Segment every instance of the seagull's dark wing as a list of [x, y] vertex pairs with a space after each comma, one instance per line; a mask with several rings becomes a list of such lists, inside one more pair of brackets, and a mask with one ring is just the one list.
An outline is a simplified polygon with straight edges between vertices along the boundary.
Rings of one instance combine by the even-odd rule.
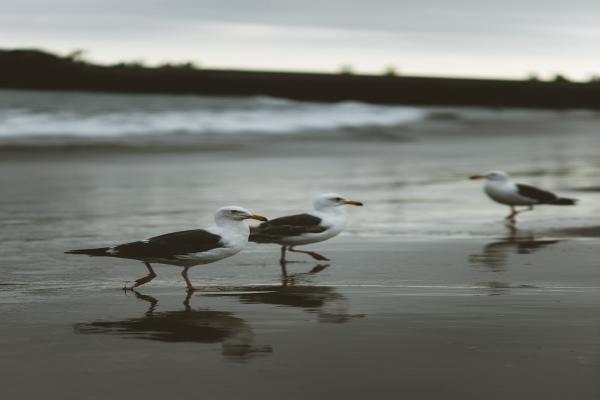
[[125, 258], [143, 259], [158, 258], [170, 258], [179, 255], [202, 252], [217, 248], [224, 247], [221, 236], [213, 234], [205, 230], [197, 229], [199, 230], [190, 230], [171, 233], [154, 237], [147, 240], [128, 243], [114, 247], [110, 252], [113, 256]]
[[557, 200], [558, 198], [556, 195], [550, 192], [542, 190], [532, 186], [521, 184], [517, 184], [518, 193], [522, 196], [535, 200], [536, 200], [540, 203], [551, 203]]
[[256, 227], [251, 228], [249, 240], [255, 242], [262, 243], [267, 242], [272, 242], [285, 237], [298, 236], [307, 233], [319, 233], [327, 230], [327, 227], [322, 225], [322, 219], [310, 214], [297, 214], [273, 219], [263, 223]]

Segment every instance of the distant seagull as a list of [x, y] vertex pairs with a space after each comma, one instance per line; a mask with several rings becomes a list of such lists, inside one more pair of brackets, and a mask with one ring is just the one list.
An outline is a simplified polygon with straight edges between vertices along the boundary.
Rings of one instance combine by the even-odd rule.
[[148, 275], [135, 280], [135, 284], [124, 289], [133, 289], [153, 280], [157, 276], [150, 263], [159, 263], [179, 266], [183, 267], [182, 275], [189, 291], [198, 290], [193, 287], [187, 275], [189, 268], [197, 265], [211, 263], [234, 255], [243, 249], [247, 244], [249, 233], [249, 227], [242, 221], [248, 219], [254, 219], [267, 222], [266, 218], [252, 213], [246, 209], [235, 206], [219, 208], [215, 215], [215, 225], [205, 230], [199, 229], [170, 233], [150, 238], [145, 240], [108, 247], [67, 251], [66, 254], [80, 254], [92, 256], [104, 256], [139, 260], [143, 262], [149, 271]]
[[319, 261], [328, 261], [329, 259], [322, 255], [315, 252], [295, 250], [295, 246], [315, 243], [327, 240], [339, 234], [344, 229], [346, 221], [346, 213], [342, 206], [347, 205], [363, 206], [362, 202], [349, 200], [338, 194], [330, 193], [317, 196], [313, 202], [314, 211], [306, 213], [280, 217], [263, 223], [256, 227], [252, 226], [249, 241], [260, 243], [273, 243], [281, 245], [281, 255], [280, 262], [285, 275], [286, 250], [293, 252], [304, 253]]
[[[533, 210], [534, 206], [543, 204], [552, 205], [576, 205], [577, 199], [561, 198], [550, 192], [531, 186], [512, 182], [509, 175], [505, 172], [501, 171], [492, 171], [485, 174], [471, 176], [470, 179], [487, 179], [484, 188], [485, 193], [493, 200], [499, 203], [510, 206], [511, 212], [504, 220], [511, 225], [516, 223], [516, 215], [520, 213]], [[517, 211], [514, 206], [528, 206], [528, 209]]]

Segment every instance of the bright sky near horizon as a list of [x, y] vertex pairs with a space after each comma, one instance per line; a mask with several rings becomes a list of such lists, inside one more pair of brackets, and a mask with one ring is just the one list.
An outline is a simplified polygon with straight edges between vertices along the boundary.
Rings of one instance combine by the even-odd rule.
[[36, 47], [64, 54], [76, 49], [84, 49], [89, 60], [105, 63], [139, 60], [154, 64], [170, 61], [193, 61], [204, 67], [279, 70], [336, 71], [343, 65], [351, 65], [355, 72], [378, 73], [390, 66], [407, 75], [465, 76], [521, 78], [533, 72], [545, 78], [560, 73], [574, 79], [587, 79], [600, 71], [600, 0], [506, 0], [500, 1], [478, 0], [368, 0], [293, 1], [289, 0], [21, 0], [3, 4], [0, 16], [0, 48]]

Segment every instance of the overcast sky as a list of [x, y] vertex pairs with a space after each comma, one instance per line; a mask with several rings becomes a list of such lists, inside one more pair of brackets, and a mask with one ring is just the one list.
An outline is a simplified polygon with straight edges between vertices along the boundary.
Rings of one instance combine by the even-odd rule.
[[108, 63], [124, 60], [143, 60], [150, 64], [168, 61], [195, 61], [205, 67], [335, 71], [345, 64], [352, 65], [355, 72], [379, 72], [388, 66], [395, 66], [402, 74], [498, 77], [522, 77], [534, 72], [546, 77], [559, 72], [576, 79], [583, 79], [600, 72], [600, 0], [413, 0], [296, 0], [17, 0], [3, 3], [0, 15], [0, 48], [37, 47], [64, 53], [77, 49], [85, 49], [90, 60]]

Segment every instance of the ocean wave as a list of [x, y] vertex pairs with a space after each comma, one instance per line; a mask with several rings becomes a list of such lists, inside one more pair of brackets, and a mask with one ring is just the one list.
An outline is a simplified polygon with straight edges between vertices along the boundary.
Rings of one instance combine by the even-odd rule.
[[137, 135], [191, 134], [200, 135], [261, 134], [289, 134], [311, 131], [329, 131], [348, 128], [383, 126], [397, 126], [420, 122], [428, 116], [424, 109], [414, 107], [402, 107], [380, 106], [349, 102], [327, 104], [300, 102], [262, 97], [228, 98], [193, 96], [147, 96], [84, 94], [80, 93], [68, 95], [61, 93], [52, 98], [52, 94], [44, 93], [43, 97], [49, 101], [44, 105], [31, 93], [20, 93], [15, 97], [13, 92], [12, 101], [7, 100], [8, 93], [0, 93], [0, 138], [48, 137], [65, 136], [87, 138], [103, 138]]
[[224, 97], [189, 95], [138, 95], [73, 92], [53, 92], [0, 90], [0, 146], [56, 146], [77, 144], [124, 145], [153, 143], [163, 145], [198, 145], [207, 139], [236, 138], [243, 136], [287, 137], [300, 135], [326, 139], [333, 137], [350, 140], [390, 140], [394, 141], [412, 139], [412, 133], [462, 132], [464, 127], [478, 123], [500, 123], [563, 118], [564, 112], [515, 109], [502, 109], [393, 106], [375, 105], [357, 102], [322, 103], [297, 101], [267, 97]]

